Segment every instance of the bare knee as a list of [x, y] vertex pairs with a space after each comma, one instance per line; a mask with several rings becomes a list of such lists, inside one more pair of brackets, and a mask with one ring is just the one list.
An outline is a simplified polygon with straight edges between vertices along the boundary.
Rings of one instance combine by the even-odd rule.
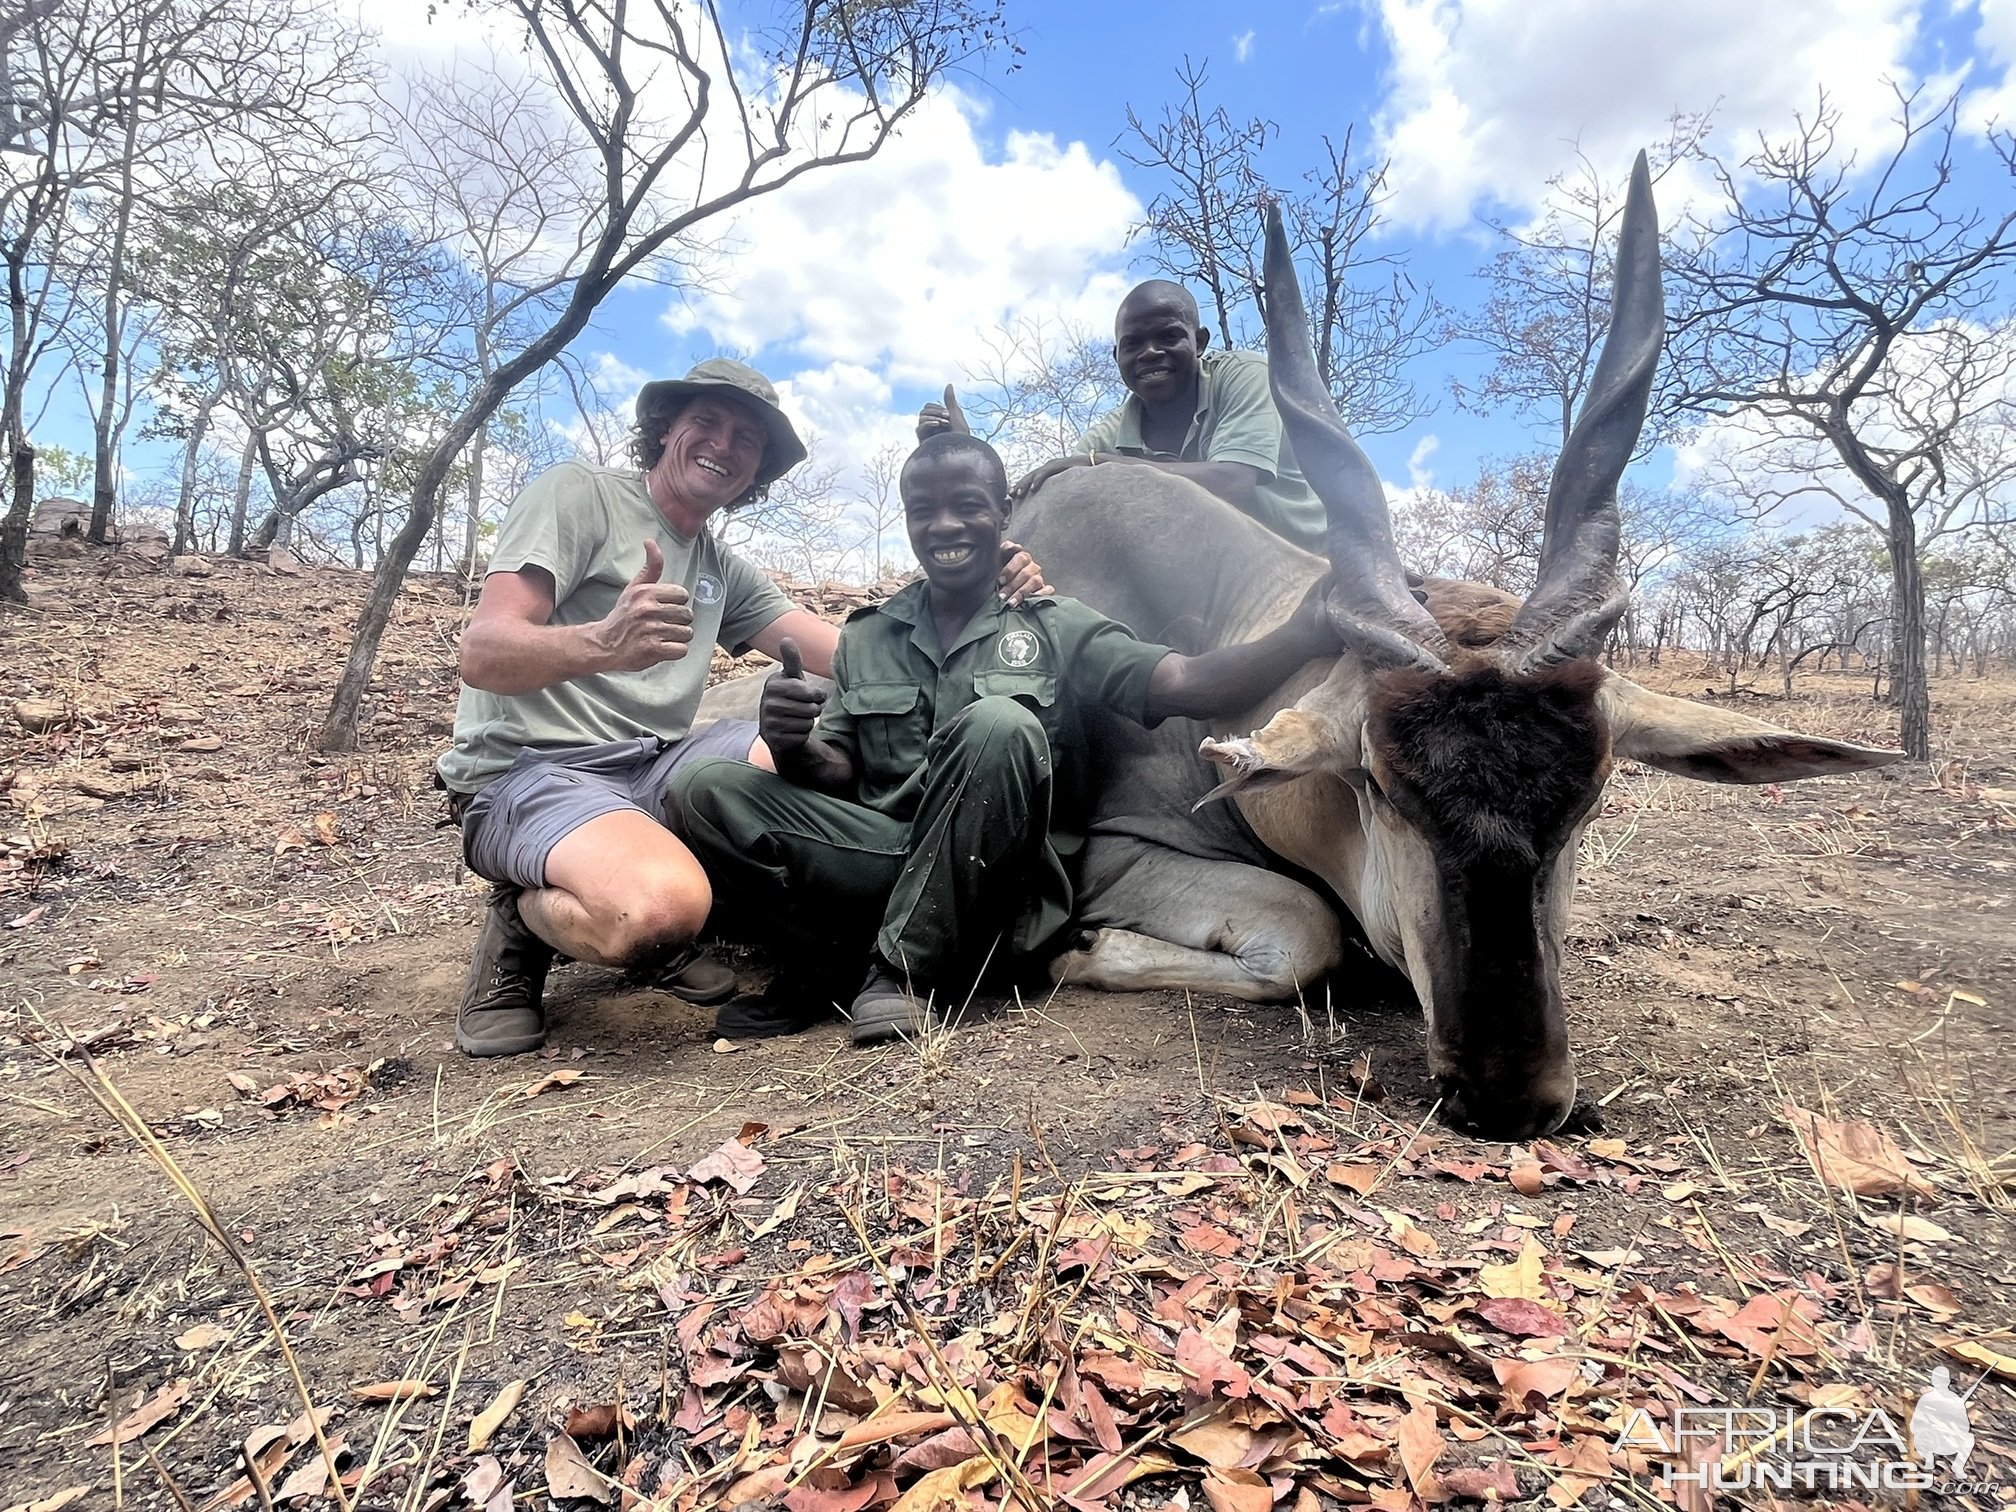
[[711, 907], [711, 890], [697, 862], [686, 867], [641, 867], [616, 897], [608, 901], [593, 920], [602, 938], [604, 958], [614, 964], [627, 967], [645, 965], [665, 952], [688, 945], [703, 929]]

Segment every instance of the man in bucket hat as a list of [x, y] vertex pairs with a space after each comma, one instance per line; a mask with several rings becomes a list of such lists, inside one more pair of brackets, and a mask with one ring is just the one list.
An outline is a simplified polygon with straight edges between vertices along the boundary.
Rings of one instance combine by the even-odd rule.
[[[665, 824], [664, 792], [674, 772], [696, 756], [726, 756], [771, 765], [753, 721], [723, 720], [689, 735], [716, 642], [737, 653], [752, 647], [774, 657], [790, 636], [813, 672], [828, 672], [838, 630], [788, 599], [763, 572], [720, 543], [706, 527], [714, 515], [754, 501], [808, 454], [767, 379], [742, 363], [713, 357], [681, 379], [646, 383], [637, 400], [631, 470], [567, 462], [535, 478], [515, 500], [500, 530], [479, 603], [460, 645], [461, 690], [452, 748], [437, 762], [472, 870], [496, 884], [458, 1011], [456, 1042], [470, 1056], [515, 1055], [544, 1043], [543, 982], [556, 954], [630, 971], [697, 1005], [721, 1004], [736, 992], [735, 976], [692, 946], [711, 908], [711, 887], [697, 860]], [[1003, 591], [1018, 597], [1041, 583], [1024, 554], [1003, 570]]]

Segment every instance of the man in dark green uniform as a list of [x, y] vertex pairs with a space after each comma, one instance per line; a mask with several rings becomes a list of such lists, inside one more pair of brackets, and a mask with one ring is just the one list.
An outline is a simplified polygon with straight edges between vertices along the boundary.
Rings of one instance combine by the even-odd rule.
[[[1285, 624], [1255, 642], [1190, 658], [1146, 641], [1076, 600], [1045, 597], [1009, 607], [994, 597], [991, 583], [1006, 515], [1007, 478], [999, 457], [983, 440], [956, 433], [931, 437], [907, 460], [899, 481], [908, 534], [926, 579], [847, 620], [833, 661], [833, 699], [804, 679], [794, 644], [765, 690], [759, 724], [778, 771], [717, 759], [692, 762], [674, 780], [680, 831], [715, 883], [716, 897], [735, 921], [781, 926], [793, 944], [856, 971], [872, 935], [870, 974], [849, 1011], [857, 1044], [925, 1028], [932, 993], [964, 990], [991, 959], [1041, 952], [1067, 925], [1073, 904], [1069, 862], [1081, 846], [1090, 779], [1080, 709], [1097, 703], [1147, 725], [1173, 714], [1202, 718], [1249, 706], [1306, 662], [1340, 646], [1315, 591]], [[807, 1028], [819, 1011], [778, 1005], [763, 1033]]]

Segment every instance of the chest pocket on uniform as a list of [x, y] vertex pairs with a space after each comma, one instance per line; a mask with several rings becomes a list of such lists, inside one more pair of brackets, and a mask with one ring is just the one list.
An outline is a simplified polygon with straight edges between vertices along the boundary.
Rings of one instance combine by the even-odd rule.
[[978, 697], [1003, 696], [1015, 699], [1046, 719], [1057, 698], [1059, 678], [1054, 672], [1009, 669], [990, 667], [975, 673], [975, 689]]
[[841, 706], [853, 719], [866, 776], [872, 784], [894, 784], [923, 765], [929, 735], [928, 718], [922, 707], [922, 690], [913, 683], [863, 683], [847, 688], [840, 695]]

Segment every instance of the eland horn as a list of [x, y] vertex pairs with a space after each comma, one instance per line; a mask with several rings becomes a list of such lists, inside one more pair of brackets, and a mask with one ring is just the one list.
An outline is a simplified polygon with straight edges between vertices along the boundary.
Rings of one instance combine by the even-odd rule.
[[1589, 390], [1555, 467], [1549, 488], [1537, 582], [1499, 646], [1516, 671], [1528, 671], [1566, 660], [1595, 655], [1628, 605], [1630, 594], [1617, 573], [1620, 528], [1616, 486], [1637, 445], [1642, 430], [1662, 343], [1664, 318], [1658, 225], [1646, 155], [1639, 153], [1632, 172], [1619, 235], [1611, 321]]
[[1449, 648], [1441, 630], [1411, 592], [1394, 541], [1386, 498], [1376, 469], [1344, 428], [1317, 367], [1304, 306], [1278, 205], [1269, 205], [1266, 222], [1265, 307], [1271, 392], [1303, 473], [1326, 508], [1328, 554], [1334, 571], [1326, 607], [1350, 647], [1379, 664], [1416, 664], [1440, 671]]

